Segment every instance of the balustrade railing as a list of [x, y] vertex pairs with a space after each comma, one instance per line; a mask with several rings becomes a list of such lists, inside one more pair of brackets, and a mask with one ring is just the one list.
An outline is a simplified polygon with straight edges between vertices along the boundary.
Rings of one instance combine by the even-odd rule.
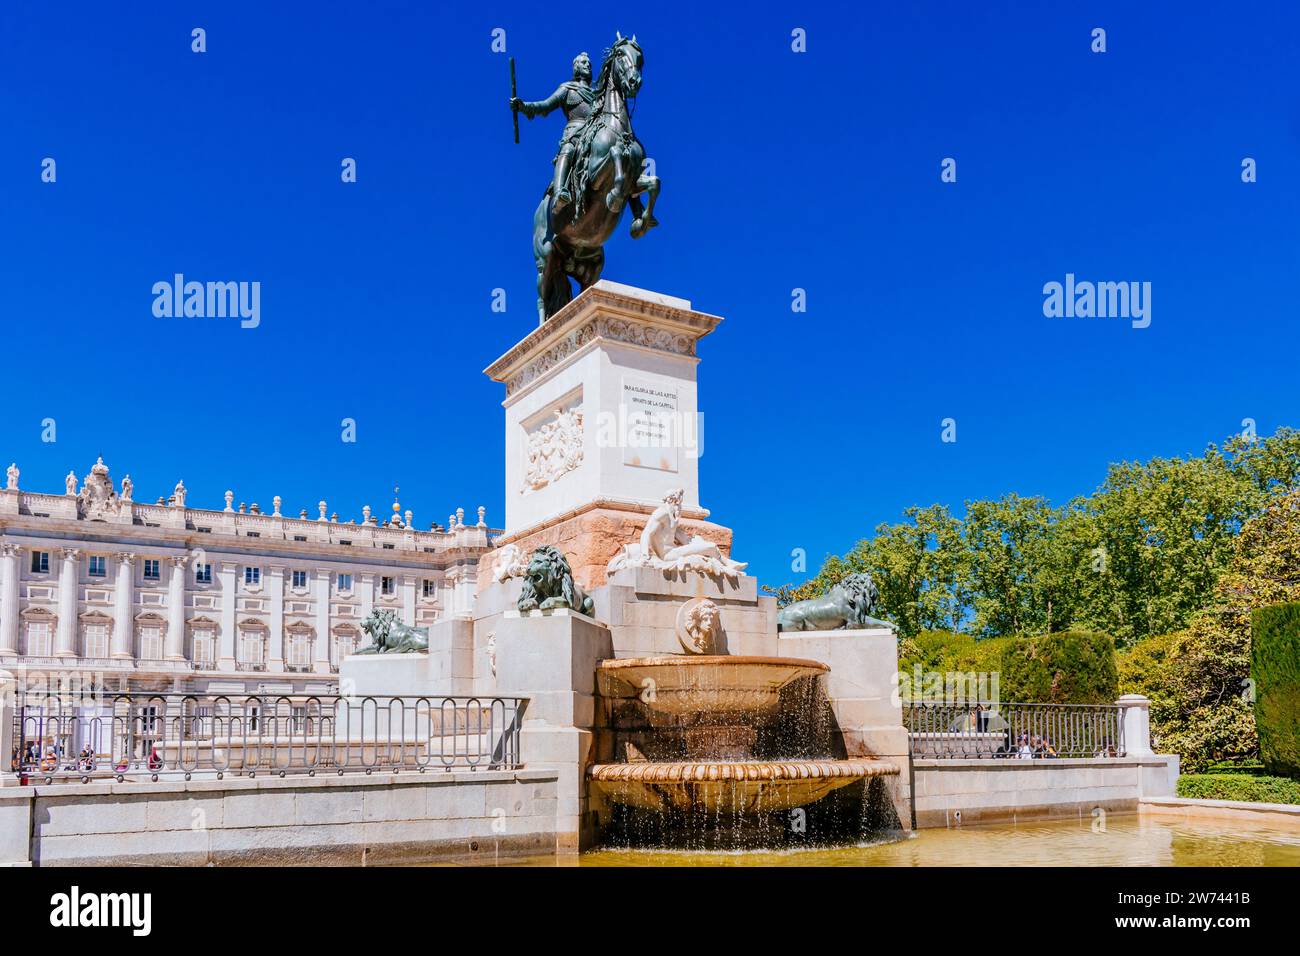
[[1123, 707], [1116, 705], [1002, 703], [992, 704], [956, 704], [904, 701], [903, 706], [904, 726], [908, 729], [912, 756], [919, 758], [1001, 758], [1112, 757], [1125, 755]]
[[526, 699], [494, 697], [347, 697], [300, 695], [111, 694], [73, 697], [28, 692], [17, 695], [10, 769], [24, 782], [187, 779], [209, 777], [364, 772], [505, 769], [519, 767], [519, 724]]

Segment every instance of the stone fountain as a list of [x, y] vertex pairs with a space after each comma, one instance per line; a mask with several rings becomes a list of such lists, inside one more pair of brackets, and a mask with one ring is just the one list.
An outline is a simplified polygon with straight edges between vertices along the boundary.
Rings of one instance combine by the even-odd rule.
[[[871, 778], [898, 774], [898, 765], [882, 759], [837, 757], [834, 751], [831, 719], [821, 679], [830, 669], [817, 660], [767, 656], [685, 655], [605, 660], [596, 669], [598, 754], [615, 759], [593, 764], [588, 771], [589, 784], [611, 809], [606, 839], [635, 843], [641, 839], [706, 846], [786, 843], [807, 836], [808, 810], [836, 791], [849, 788], [856, 803], [868, 804]], [[838, 821], [840, 836], [857, 836], [864, 815], [861, 809]]]

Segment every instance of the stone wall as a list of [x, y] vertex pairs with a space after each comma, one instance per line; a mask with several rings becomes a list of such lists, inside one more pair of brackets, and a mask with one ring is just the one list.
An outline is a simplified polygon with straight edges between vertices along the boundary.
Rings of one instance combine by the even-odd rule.
[[1136, 812], [1141, 798], [1172, 794], [1178, 771], [1177, 756], [1152, 755], [1109, 758], [1009, 759], [916, 759], [913, 764], [917, 828], [1015, 822], [1056, 817], [1089, 815], [1097, 806], [1109, 812]]
[[268, 865], [389, 864], [451, 859], [486, 861], [502, 857], [556, 852], [557, 777], [546, 770], [518, 770], [235, 779], [8, 787], [0, 789], [0, 865]]

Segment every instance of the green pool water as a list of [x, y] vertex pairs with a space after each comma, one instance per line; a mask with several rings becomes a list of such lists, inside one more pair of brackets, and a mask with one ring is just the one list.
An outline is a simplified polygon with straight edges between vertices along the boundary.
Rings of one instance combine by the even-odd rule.
[[560, 861], [553, 858], [501, 861], [505, 865], [661, 866], [1027, 866], [1050, 865], [1111, 866], [1300, 866], [1300, 831], [1210, 818], [1186, 821], [1135, 814], [1111, 814], [1103, 829], [1094, 830], [1090, 819], [922, 831], [900, 840], [872, 845], [776, 852], [742, 851], [731, 853], [603, 849]]

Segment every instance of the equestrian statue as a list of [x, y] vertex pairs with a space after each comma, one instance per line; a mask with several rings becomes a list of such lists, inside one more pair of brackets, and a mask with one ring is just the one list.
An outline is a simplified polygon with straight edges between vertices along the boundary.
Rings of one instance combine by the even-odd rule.
[[591, 59], [583, 52], [573, 60], [573, 79], [560, 85], [552, 95], [543, 101], [527, 102], [512, 95], [509, 103], [514, 114], [522, 113], [530, 119], [561, 108], [566, 118], [552, 178], [534, 214], [533, 248], [537, 272], [539, 322], [544, 322], [572, 299], [571, 277], [583, 291], [599, 280], [604, 264], [603, 246], [618, 225], [625, 204], [632, 208], [631, 236], [636, 240], [658, 224], [652, 212], [661, 186], [658, 177], [643, 174], [645, 150], [633, 132], [629, 102], [634, 101], [642, 83], [643, 53], [635, 38], [617, 37], [615, 44], [607, 50], [594, 88], [590, 86]]

